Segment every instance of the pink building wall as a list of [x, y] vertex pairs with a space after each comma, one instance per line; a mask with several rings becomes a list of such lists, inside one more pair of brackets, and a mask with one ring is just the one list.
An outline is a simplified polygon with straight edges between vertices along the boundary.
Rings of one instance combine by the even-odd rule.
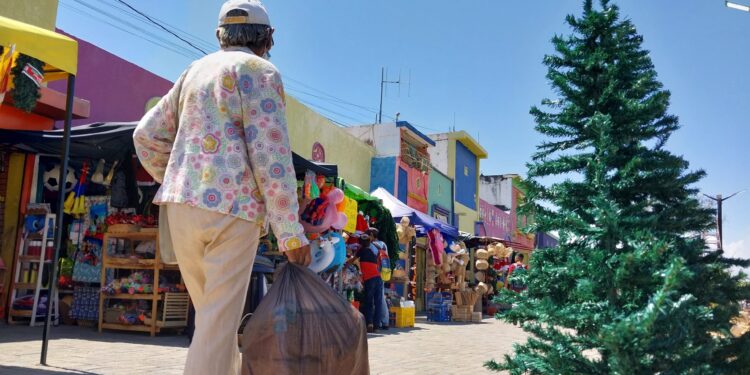
[[[117, 122], [138, 121], [146, 112], [147, 103], [152, 99], [161, 97], [172, 87], [173, 83], [115, 55], [110, 53], [105, 50], [58, 29], [57, 31], [76, 39], [79, 43], [78, 73], [76, 77], [75, 96], [91, 102], [91, 116], [87, 119], [74, 120], [73, 125], [79, 125], [100, 122]], [[66, 86], [65, 80], [51, 83], [50, 87], [58, 91], [65, 92]], [[57, 126], [61, 127], [62, 122], [58, 122]]]

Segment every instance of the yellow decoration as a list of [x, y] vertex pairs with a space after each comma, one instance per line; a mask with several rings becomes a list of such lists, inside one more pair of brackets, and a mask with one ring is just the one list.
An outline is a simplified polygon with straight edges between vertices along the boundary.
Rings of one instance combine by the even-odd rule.
[[345, 206], [343, 211], [347, 218], [347, 223], [344, 229], [344, 231], [351, 233], [355, 233], [356, 229], [357, 213], [358, 205], [357, 201], [348, 197], [345, 197]]

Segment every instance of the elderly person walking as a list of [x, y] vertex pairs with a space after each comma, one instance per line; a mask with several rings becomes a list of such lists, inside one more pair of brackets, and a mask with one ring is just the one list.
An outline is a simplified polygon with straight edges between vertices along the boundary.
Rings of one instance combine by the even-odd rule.
[[310, 262], [309, 246], [298, 220], [297, 186], [286, 125], [284, 92], [280, 74], [266, 58], [273, 44], [273, 32], [267, 12], [260, 2], [249, 0], [230, 0], [221, 7], [217, 35], [222, 49], [192, 63], [179, 78], [173, 87], [139, 123], [134, 134], [136, 151], [144, 167], [161, 185], [154, 202], [165, 206], [169, 232], [177, 261], [196, 310], [195, 334], [188, 353], [185, 374], [238, 374], [240, 367], [236, 336], [259, 240], [269, 224], [290, 262], [306, 265]]

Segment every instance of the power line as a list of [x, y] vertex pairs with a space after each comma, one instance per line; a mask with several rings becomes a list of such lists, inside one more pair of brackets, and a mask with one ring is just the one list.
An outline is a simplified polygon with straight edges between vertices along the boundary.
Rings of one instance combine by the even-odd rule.
[[165, 31], [174, 36], [201, 52], [205, 55], [209, 54], [202, 49], [196, 46], [192, 43], [181, 37], [154, 20], [144, 13], [141, 12], [133, 7], [129, 4], [123, 0], [118, 0], [118, 1], [156, 25]]
[[[153, 44], [188, 58], [199, 58], [200, 56], [195, 52], [166, 39], [155, 36], [142, 28], [107, 11], [85, 3], [81, 0], [72, 0], [89, 9], [103, 15], [109, 19], [118, 21], [131, 29], [139, 31], [145, 35], [138, 35], [123, 27], [68, 5], [66, 7], [82, 15], [91, 17], [127, 33], [145, 40]], [[353, 108], [373, 114], [377, 113], [375, 109], [354, 103], [332, 95], [285, 74], [285, 79], [305, 87], [312, 91], [320, 93], [320, 95], [303, 90], [290, 87], [290, 91], [322, 100], [341, 109], [355, 116], [360, 116], [364, 114], [356, 112]], [[205, 52], [186, 39], [176, 34], [160, 23], [167, 23], [155, 17], [148, 16], [121, 0], [117, 0], [149, 21], [147, 21], [123, 8], [119, 7], [104, 0], [98, 0], [103, 3], [130, 17], [134, 20], [152, 27], [156, 26], [161, 30], [175, 36], [192, 47], [205, 54]], [[306, 101], [300, 100], [306, 104], [343, 118], [360, 123], [370, 123], [369, 119], [364, 121], [349, 115]], [[208, 45], [210, 43], [190, 33], [167, 24], [169, 26], [183, 33], [187, 38], [192, 39], [198, 44]], [[328, 117], [327, 118], [340, 125], [347, 126]], [[390, 119], [395, 120], [392, 116], [383, 116]], [[418, 126], [422, 128], [429, 129], [425, 127]]]
[[[172, 25], [152, 15], [151, 18], [166, 26], [170, 27], [172, 30], [181, 34], [187, 39], [200, 46], [206, 49], [214, 49], [217, 45], [208, 41], [191, 34], [188, 32]], [[105, 0], [97, 0], [101, 3], [118, 11], [128, 16], [132, 19], [142, 23], [151, 27], [157, 28], [155, 24], [148, 21], [136, 13], [134, 13], [127, 8], [123, 8], [112, 2]], [[158, 28], [162, 32], [161, 28]]]
[[[61, 2], [60, 5], [64, 8], [68, 9], [85, 17], [89, 17], [103, 23], [122, 31], [132, 36], [140, 38], [150, 43], [187, 58], [194, 59], [197, 55], [195, 53], [181, 47], [166, 43], [159, 43], [158, 41], [143, 37], [126, 28], [108, 21], [86, 11]], [[145, 30], [144, 30], [134, 26], [132, 28], [145, 33]]]

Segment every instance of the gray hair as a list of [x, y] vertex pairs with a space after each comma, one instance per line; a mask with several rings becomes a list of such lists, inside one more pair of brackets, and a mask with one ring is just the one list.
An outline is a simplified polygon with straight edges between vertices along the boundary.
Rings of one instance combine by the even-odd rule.
[[[262, 47], [266, 44], [268, 39], [271, 35], [272, 28], [268, 25], [258, 24], [231, 24], [220, 26], [217, 31], [217, 37], [222, 48], [235, 47], [242, 47], [257, 48]], [[247, 16], [246, 12], [242, 10], [233, 10], [228, 13], [228, 16]]]

